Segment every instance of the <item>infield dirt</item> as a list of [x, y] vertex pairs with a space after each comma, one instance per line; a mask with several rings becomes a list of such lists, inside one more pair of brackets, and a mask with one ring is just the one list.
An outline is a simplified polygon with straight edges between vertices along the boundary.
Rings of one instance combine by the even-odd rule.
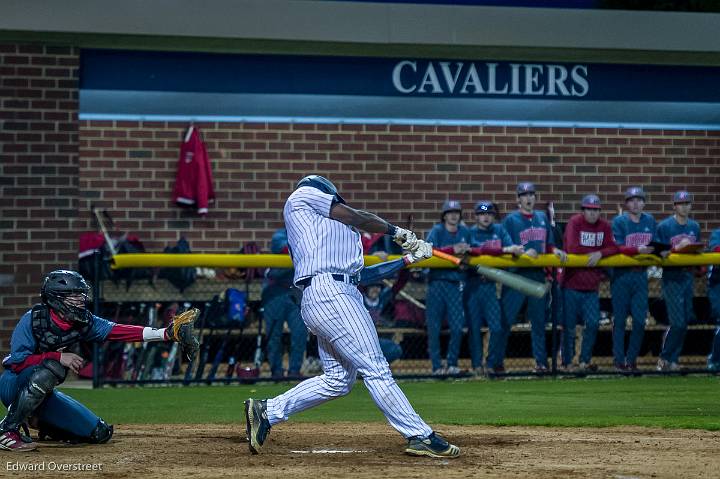
[[[0, 477], [41, 477], [182, 478], [249, 477], [267, 479], [350, 477], [373, 478], [606, 478], [618, 479], [641, 478], [704, 478], [720, 476], [720, 432], [692, 430], [671, 430], [630, 427], [598, 429], [461, 426], [441, 426], [436, 429], [462, 448], [462, 457], [452, 460], [410, 457], [403, 453], [405, 441], [387, 425], [376, 423], [337, 423], [329, 424], [287, 423], [275, 427], [260, 455], [250, 456], [245, 438], [244, 425], [116, 425], [116, 432], [111, 442], [104, 445], [73, 446], [54, 443], [40, 443], [39, 451], [23, 454], [3, 453]], [[67, 472], [49, 471], [54, 465], [100, 464], [103, 472]], [[45, 464], [45, 471], [22, 472], [15, 470], [24, 464]]]

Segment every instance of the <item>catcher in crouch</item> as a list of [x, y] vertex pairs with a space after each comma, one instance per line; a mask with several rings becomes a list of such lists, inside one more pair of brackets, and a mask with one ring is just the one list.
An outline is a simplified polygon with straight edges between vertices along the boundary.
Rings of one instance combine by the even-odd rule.
[[185, 355], [190, 359], [197, 353], [198, 340], [193, 334], [193, 323], [200, 312], [194, 308], [173, 318], [167, 328], [158, 329], [140, 326], [117, 324], [91, 314], [87, 307], [90, 288], [81, 275], [74, 271], [58, 270], [46, 275], [41, 288], [41, 302], [24, 314], [13, 332], [11, 340], [11, 353], [1, 361], [5, 369], [0, 379], [0, 398], [7, 408], [7, 414], [0, 423], [0, 449], [17, 452], [32, 451], [38, 446], [29, 437], [28, 423], [39, 430], [39, 439], [47, 439], [101, 444], [111, 440], [113, 428], [82, 404], [54, 388], [65, 380], [69, 368], [76, 373], [84, 364], [83, 357], [64, 350], [81, 341], [89, 342], [118, 341], [126, 342], [147, 341], [173, 341], [181, 343]]

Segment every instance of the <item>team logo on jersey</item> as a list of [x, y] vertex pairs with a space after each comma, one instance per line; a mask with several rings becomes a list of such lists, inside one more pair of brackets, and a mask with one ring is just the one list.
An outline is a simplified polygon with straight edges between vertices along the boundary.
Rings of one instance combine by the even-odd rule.
[[625, 245], [629, 247], [634, 247], [645, 246], [649, 244], [652, 240], [652, 234], [648, 233], [633, 233], [626, 236], [625, 241]]
[[580, 235], [580, 245], [587, 247], [594, 247], [601, 246], [603, 242], [604, 236], [604, 232], [588, 232], [582, 231]]
[[194, 152], [190, 151], [188, 151], [187, 153], [186, 151], [185, 157], [184, 159], [185, 163], [191, 163], [193, 160], [194, 156]]
[[682, 233], [671, 238], [671, 244], [673, 247], [677, 246], [680, 242], [686, 239], [691, 242], [695, 242], [696, 238], [694, 234], [688, 234]]
[[528, 243], [532, 241], [540, 241], [544, 242], [546, 239], [546, 230], [543, 228], [539, 228], [533, 227], [522, 231], [519, 234], [520, 241], [522, 245], [526, 245]]

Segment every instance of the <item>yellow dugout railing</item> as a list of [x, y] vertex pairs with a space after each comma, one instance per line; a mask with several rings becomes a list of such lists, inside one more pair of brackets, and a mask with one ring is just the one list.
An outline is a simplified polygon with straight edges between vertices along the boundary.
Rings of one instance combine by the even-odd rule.
[[[248, 268], [292, 268], [292, 263], [288, 254], [204, 254], [200, 253], [186, 254], [168, 254], [134, 253], [115, 255], [112, 260], [112, 269], [118, 269], [144, 267], [208, 267], [225, 268], [229, 267]], [[616, 255], [605, 258], [599, 262], [598, 267], [694, 266], [720, 264], [720, 253], [703, 253], [699, 254], [670, 254], [665, 260], [653, 255], [638, 255], [634, 256]], [[588, 258], [586, 255], [568, 255], [568, 261], [563, 263], [553, 254], [544, 254], [535, 259], [525, 255], [515, 259], [512, 255], [469, 257], [468, 265], [482, 265], [499, 268], [522, 267], [586, 267]], [[449, 261], [434, 257], [412, 265], [421, 268], [450, 268], [455, 266]], [[364, 260], [367, 266], [383, 262], [381, 258], [369, 254]], [[396, 255], [390, 255], [387, 260], [400, 258]]]

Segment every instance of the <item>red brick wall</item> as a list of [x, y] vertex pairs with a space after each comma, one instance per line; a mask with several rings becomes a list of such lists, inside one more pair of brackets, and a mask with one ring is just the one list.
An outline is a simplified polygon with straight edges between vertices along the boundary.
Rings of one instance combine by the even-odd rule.
[[473, 222], [472, 205], [481, 198], [495, 200], [505, 211], [515, 208], [515, 185], [524, 179], [538, 183], [540, 204], [554, 199], [561, 222], [577, 209], [582, 195], [599, 192], [608, 213], [613, 215], [627, 185], [640, 184], [648, 191], [648, 210], [662, 217], [670, 211], [669, 197], [674, 190], [686, 188], [695, 194], [694, 214], [705, 230], [720, 226], [720, 132], [590, 129], [443, 126], [211, 123], [197, 124], [205, 138], [212, 165], [218, 201], [205, 219], [171, 204], [171, 195], [180, 143], [187, 123], [90, 121], [80, 123], [80, 167], [81, 213], [93, 202], [111, 208], [121, 230], [138, 232], [149, 249], [158, 251], [182, 234], [188, 238], [195, 252], [232, 252], [248, 240], [268, 241], [274, 229], [280, 226], [283, 201], [298, 179], [308, 173], [320, 173], [330, 178], [351, 205], [378, 213], [394, 222], [405, 223], [408, 213], [415, 212], [416, 228], [426, 232], [438, 218], [440, 205], [449, 195], [464, 202], [466, 221]]
[[75, 221], [77, 217], [78, 177], [78, 48], [20, 45], [0, 45], [0, 198], [0, 333], [0, 351], [8, 351], [8, 335], [19, 318], [38, 297], [40, 282], [45, 272], [56, 268], [74, 266], [77, 256]]
[[649, 193], [649, 211], [662, 215], [670, 211], [669, 196], [675, 189], [686, 188], [696, 194], [695, 216], [706, 230], [720, 226], [720, 132], [598, 129], [571, 129], [387, 125], [241, 124], [219, 123], [198, 124], [204, 133], [212, 163], [218, 200], [205, 219], [170, 203], [178, 150], [186, 123], [145, 122], [77, 121], [77, 79], [78, 49], [65, 47], [0, 45], [0, 150], [2, 160], [0, 167], [0, 351], [7, 351], [7, 337], [21, 313], [35, 300], [43, 273], [55, 268], [76, 266], [78, 233], [90, 229], [89, 207], [92, 202], [111, 210], [119, 230], [137, 233], [150, 251], [158, 251], [184, 234], [195, 252], [233, 252], [249, 239], [265, 243], [281, 222], [282, 203], [299, 177], [315, 171], [331, 178], [351, 205], [374, 211], [402, 225], [410, 212], [415, 213], [416, 228], [424, 233], [437, 219], [441, 202], [450, 195], [464, 202], [466, 220], [472, 222], [471, 205], [479, 199], [496, 200], [504, 210], [514, 208], [516, 182], [527, 179], [538, 183], [540, 204], [553, 198], [561, 221], [576, 209], [582, 195], [599, 191], [609, 214], [622, 199], [622, 191], [630, 184], [642, 184]]

